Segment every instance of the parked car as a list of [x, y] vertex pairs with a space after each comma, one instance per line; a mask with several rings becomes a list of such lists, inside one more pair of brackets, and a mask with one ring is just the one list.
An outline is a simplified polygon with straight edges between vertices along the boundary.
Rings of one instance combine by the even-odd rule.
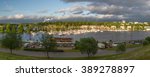
[[117, 47], [119, 43], [114, 43], [113, 42], [112, 47]]
[[104, 43], [98, 43], [98, 47], [102, 49], [104, 49], [106, 47]]

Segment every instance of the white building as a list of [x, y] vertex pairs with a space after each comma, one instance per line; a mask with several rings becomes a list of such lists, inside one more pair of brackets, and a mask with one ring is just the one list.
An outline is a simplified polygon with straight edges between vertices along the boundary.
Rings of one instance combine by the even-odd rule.
[[146, 26], [144, 27], [146, 31], [150, 31], [150, 26]]

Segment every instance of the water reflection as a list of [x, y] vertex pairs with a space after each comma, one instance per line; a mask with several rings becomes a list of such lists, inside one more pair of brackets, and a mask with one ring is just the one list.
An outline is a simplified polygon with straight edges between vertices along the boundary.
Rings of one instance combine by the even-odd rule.
[[[103, 32], [93, 32], [80, 34], [72, 35], [62, 35], [64, 36], [56, 35], [53, 36], [57, 37], [69, 37], [74, 39], [74, 41], [79, 40], [81, 38], [90, 37], [94, 37], [96, 40], [101, 41], [108, 41], [110, 40], [118, 42], [118, 41], [122, 41], [135, 40], [143, 40], [145, 37], [150, 36], [150, 32], [141, 31], [127, 32], [128, 31], [120, 32], [109, 31], [105, 31]], [[41, 35], [45, 33], [41, 32], [38, 32], [36, 33], [28, 34], [26, 33], [22, 34], [23, 41], [40, 41], [40, 38], [43, 36]], [[3, 35], [3, 34], [1, 32], [0, 37], [1, 39]]]

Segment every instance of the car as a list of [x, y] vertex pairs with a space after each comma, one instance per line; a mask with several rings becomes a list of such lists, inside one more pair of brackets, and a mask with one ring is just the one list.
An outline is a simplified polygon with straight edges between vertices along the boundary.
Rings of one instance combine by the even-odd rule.
[[118, 46], [118, 43], [113, 43], [112, 46], [114, 47]]
[[103, 43], [98, 43], [98, 47], [101, 49], [104, 49], [105, 48], [105, 44]]

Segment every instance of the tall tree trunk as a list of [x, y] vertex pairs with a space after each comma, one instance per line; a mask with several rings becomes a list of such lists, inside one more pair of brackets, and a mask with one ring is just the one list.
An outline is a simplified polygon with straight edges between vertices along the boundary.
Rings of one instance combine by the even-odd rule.
[[88, 50], [87, 55], [88, 53], [88, 59], [90, 56], [90, 52]]
[[49, 51], [47, 51], [47, 56], [49, 59]]
[[12, 49], [10, 49], [10, 53], [12, 54]]

